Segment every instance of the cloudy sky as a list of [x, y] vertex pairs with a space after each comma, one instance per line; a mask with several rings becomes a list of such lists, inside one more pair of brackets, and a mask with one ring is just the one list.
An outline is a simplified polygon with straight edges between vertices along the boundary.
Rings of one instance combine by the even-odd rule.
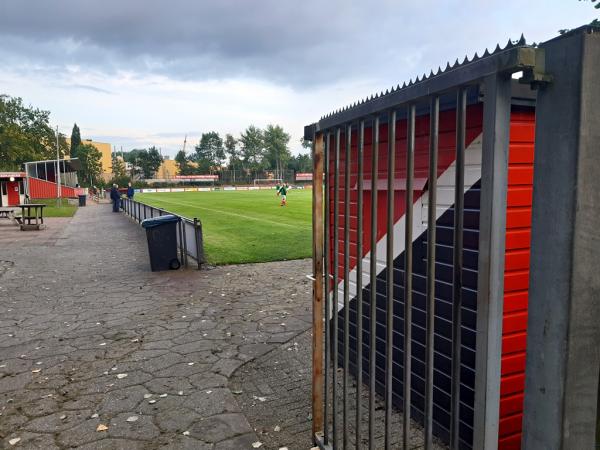
[[325, 113], [466, 55], [525, 35], [529, 42], [539, 42], [557, 35], [557, 30], [586, 24], [599, 15], [591, 3], [574, 0], [395, 0], [368, 1], [202, 0], [0, 0], [0, 93], [22, 97], [26, 103], [51, 111], [52, 122], [68, 135], [74, 121], [79, 124], [83, 137], [108, 142], [125, 150], [153, 145], [161, 146], [164, 154], [175, 155], [187, 133], [189, 146], [197, 142], [201, 133], [212, 130], [237, 135], [250, 123], [262, 127], [270, 123], [281, 124], [292, 136], [291, 149], [296, 153], [302, 149], [298, 144], [304, 125], [315, 121]]

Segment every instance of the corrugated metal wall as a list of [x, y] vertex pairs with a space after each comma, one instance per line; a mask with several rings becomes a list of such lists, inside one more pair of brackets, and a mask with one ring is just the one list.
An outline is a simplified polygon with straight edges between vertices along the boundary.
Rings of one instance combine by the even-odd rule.
[[[31, 199], [48, 199], [57, 197], [57, 184], [52, 182], [47, 181], [31, 177], [29, 179], [29, 194]], [[67, 186], [61, 185], [61, 197], [66, 198], [76, 198], [75, 188]]]

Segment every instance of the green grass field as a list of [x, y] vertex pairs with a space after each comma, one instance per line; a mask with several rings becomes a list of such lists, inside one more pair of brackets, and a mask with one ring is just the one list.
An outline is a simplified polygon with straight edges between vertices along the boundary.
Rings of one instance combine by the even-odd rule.
[[74, 205], [70, 205], [66, 199], [62, 199], [61, 206], [58, 206], [57, 199], [36, 199], [31, 202], [34, 203], [39, 203], [48, 205], [44, 208], [43, 213], [44, 217], [70, 217], [74, 215], [77, 210], [78, 206]]
[[202, 222], [204, 237], [204, 247], [207, 261], [212, 264], [228, 264], [273, 261], [305, 258], [311, 256], [312, 228], [311, 210], [312, 190], [292, 190], [287, 194], [288, 206], [282, 208], [274, 190], [253, 190], [251, 191], [226, 191], [136, 194], [135, 199], [189, 218], [198, 218]]

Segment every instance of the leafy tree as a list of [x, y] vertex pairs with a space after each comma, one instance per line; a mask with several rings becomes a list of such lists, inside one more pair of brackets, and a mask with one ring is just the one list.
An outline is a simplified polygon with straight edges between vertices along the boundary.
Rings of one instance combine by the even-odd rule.
[[76, 148], [76, 153], [81, 165], [81, 169], [78, 173], [78, 178], [82, 184], [92, 185], [99, 180], [101, 169], [101, 160], [102, 154], [97, 148], [89, 144], [81, 144]]
[[224, 147], [225, 153], [229, 160], [230, 166], [234, 167], [235, 163], [239, 161], [240, 154], [237, 147], [237, 140], [230, 134], [226, 134], [224, 143]]
[[137, 160], [140, 156], [143, 153], [148, 151], [145, 149], [134, 149], [128, 152], [123, 152], [122, 154], [124, 161], [133, 164], [137, 164]]
[[[50, 159], [56, 158], [56, 134], [49, 124], [50, 112], [24, 105], [21, 98], [15, 98], [0, 94], [0, 169], [14, 170], [19, 169], [22, 163], [30, 161]], [[68, 148], [64, 136], [59, 135], [59, 148], [62, 155], [68, 154]]]
[[304, 139], [304, 137], [301, 137], [299, 141], [303, 148], [307, 149], [311, 149], [312, 147], [312, 141]]
[[233, 181], [235, 184], [236, 178], [236, 174], [235, 172], [236, 166], [239, 166], [239, 159], [240, 155], [237, 146], [237, 142], [235, 138], [230, 134], [226, 134], [224, 145], [225, 149], [225, 153], [229, 160], [229, 166], [233, 171]]
[[77, 124], [75, 123], [72, 130], [70, 144], [70, 154], [72, 158], [78, 157], [77, 156], [77, 152], [78, 148], [81, 144], [81, 141], [80, 130]]
[[123, 152], [123, 159], [124, 161], [132, 164], [134, 168], [133, 172], [136, 173], [139, 169], [139, 173], [145, 178], [152, 178], [161, 166], [163, 159], [158, 149], [154, 146], [147, 149], [134, 149], [128, 152]]
[[200, 140], [199, 145], [195, 146], [195, 151], [194, 160], [198, 165], [198, 171], [201, 173], [211, 172], [216, 166], [220, 166], [225, 158], [225, 154], [222, 139], [217, 132], [212, 131], [207, 133], [203, 133]]
[[290, 140], [290, 135], [285, 132], [281, 126], [269, 124], [263, 134], [263, 139], [265, 150], [265, 166], [275, 170], [276, 174], [276, 178], [283, 178], [283, 173], [291, 156], [288, 146], [287, 146]]
[[313, 169], [313, 162], [311, 153], [307, 153], [303, 154], [299, 154], [294, 157], [290, 158], [289, 168], [297, 172], [311, 172]]
[[251, 124], [240, 136], [239, 142], [241, 146], [240, 153], [243, 164], [245, 168], [256, 169], [260, 167], [264, 154], [264, 146], [263, 131], [259, 128]]
[[116, 178], [122, 178], [126, 176], [125, 166], [123, 161], [115, 154], [113, 154], [112, 159], [112, 167], [113, 179]]
[[179, 175], [190, 175], [195, 173], [195, 169], [190, 163], [189, 157], [185, 154], [184, 150], [180, 150], [175, 156], [175, 160], [179, 171]]
[[138, 164], [142, 171], [145, 178], [152, 178], [161, 166], [163, 159], [160, 153], [157, 148], [153, 146], [146, 150], [140, 152], [138, 159]]

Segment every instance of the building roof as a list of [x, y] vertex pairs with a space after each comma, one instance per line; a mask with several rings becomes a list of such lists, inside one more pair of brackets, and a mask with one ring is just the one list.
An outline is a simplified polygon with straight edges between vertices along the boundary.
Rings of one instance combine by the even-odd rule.
[[[78, 158], [74, 158], [70, 159], [60, 159], [61, 167], [64, 167], [64, 171], [73, 172], [81, 170], [81, 164]], [[26, 162], [22, 165], [27, 166], [27, 165], [44, 164], [49, 163], [56, 164], [56, 158], [51, 160], [34, 161]]]

